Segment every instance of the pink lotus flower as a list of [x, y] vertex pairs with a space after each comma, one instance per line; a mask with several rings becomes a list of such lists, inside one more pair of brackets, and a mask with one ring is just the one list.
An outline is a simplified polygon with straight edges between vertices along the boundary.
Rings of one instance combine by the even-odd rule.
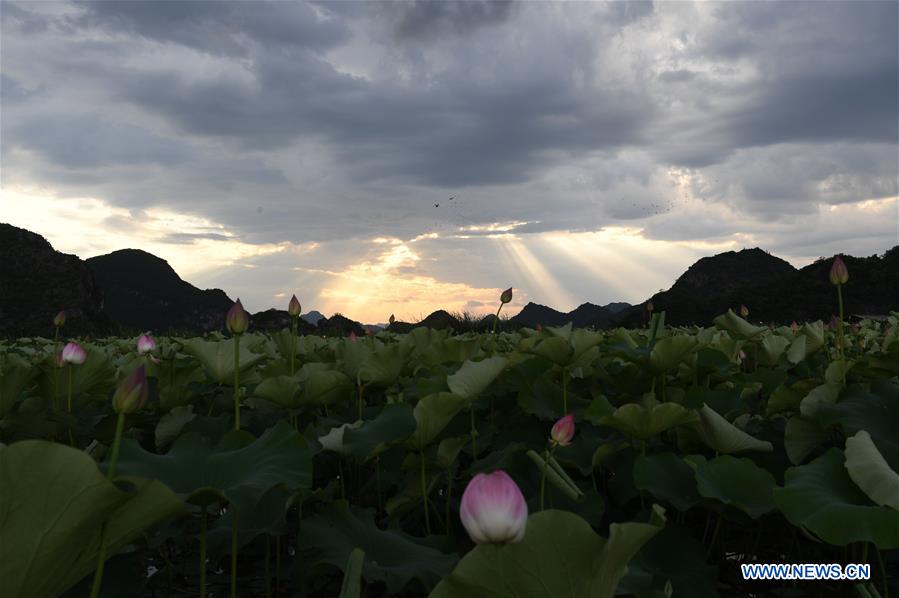
[[796, 321], [793, 321], [790, 326], [791, 329], [794, 333], [798, 332], [799, 328], [799, 327]]
[[740, 359], [742, 360], [746, 360], [747, 356], [747, 354], [741, 349], [738, 354]]
[[86, 361], [87, 355], [86, 350], [76, 343], [74, 342], [69, 342], [63, 349], [61, 355], [63, 362], [75, 365], [81, 365]]
[[501, 303], [505, 304], [511, 302], [513, 295], [513, 291], [511, 287], [502, 292], [500, 299]]
[[848, 280], [849, 277], [847, 268], [840, 255], [836, 255], [834, 259], [829, 274], [830, 282], [835, 285], [845, 284]]
[[140, 336], [137, 342], [137, 350], [140, 355], [144, 355], [155, 350], [157, 346], [156, 341], [150, 336], [145, 334]]
[[348, 337], [351, 342], [356, 342], [357, 340], [357, 336], [354, 331], [351, 331]]
[[749, 315], [749, 311], [747, 307], [745, 305], [741, 304], [740, 309], [740, 313], [741, 317], [745, 318]]
[[575, 433], [575, 423], [573, 414], [568, 414], [557, 421], [553, 426], [551, 430], [551, 438], [553, 443], [562, 446], [569, 446]]
[[489, 474], [479, 473], [469, 482], [462, 496], [460, 507], [460, 518], [462, 523], [472, 540], [478, 544], [489, 543], [516, 543], [524, 538], [528, 515], [527, 504], [517, 484], [502, 469]]
[[234, 335], [239, 335], [243, 333], [247, 330], [249, 322], [249, 316], [242, 306], [239, 298], [228, 312], [226, 318], [226, 325], [229, 332]]
[[113, 407], [116, 413], [122, 413], [129, 414], [138, 411], [146, 402], [148, 398], [148, 387], [145, 369], [142, 364], [120, 382], [113, 397]]
[[53, 319], [53, 323], [55, 327], [61, 327], [65, 324], [66, 320], [66, 315], [64, 310], [60, 310]]
[[291, 317], [298, 317], [301, 312], [301, 305], [295, 294], [294, 294], [291, 299], [288, 306], [288, 312]]

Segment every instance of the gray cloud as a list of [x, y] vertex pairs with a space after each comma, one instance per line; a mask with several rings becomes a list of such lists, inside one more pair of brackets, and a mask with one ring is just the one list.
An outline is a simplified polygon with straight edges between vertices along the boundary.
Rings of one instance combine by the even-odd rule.
[[478, 28], [494, 26], [504, 22], [511, 16], [514, 4], [511, 0], [473, 0], [467, 1], [449, 0], [445, 1], [425, 0], [413, 0], [409, 2], [396, 2], [383, 5], [383, 9], [387, 10], [396, 21], [395, 32], [398, 38], [420, 40], [453, 34], [466, 34]]

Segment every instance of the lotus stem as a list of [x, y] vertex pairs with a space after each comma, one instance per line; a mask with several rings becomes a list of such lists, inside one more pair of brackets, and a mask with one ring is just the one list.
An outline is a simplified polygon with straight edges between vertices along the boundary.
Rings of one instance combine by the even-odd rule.
[[547, 449], [544, 453], [544, 461], [541, 473], [540, 494], [540, 511], [544, 511], [545, 484], [548, 461], [550, 457], [550, 450]]
[[54, 376], [54, 393], [53, 397], [54, 407], [58, 407], [59, 401], [58, 379], [59, 375], [59, 368], [56, 364], [57, 356], [59, 352], [58, 344], [59, 326], [55, 327], [53, 358]]
[[270, 536], [266, 533], [265, 540], [264, 574], [265, 580], [264, 584], [265, 588], [266, 598], [271, 598], [271, 544]]
[[499, 320], [499, 317], [501, 309], [502, 309], [503, 303], [500, 303], [500, 305], [496, 313], [492, 329], [492, 334], [496, 334], [497, 325]]
[[563, 407], [563, 411], [562, 415], [564, 416], [568, 414], [567, 403], [567, 394], [568, 376], [568, 372], [567, 368], [562, 368], [562, 389]]
[[381, 475], [380, 474], [380, 456], [375, 457], [376, 467], [376, 484], [378, 504], [378, 513], [380, 514], [382, 507]]
[[477, 447], [476, 440], [477, 432], [475, 424], [474, 411], [474, 403], [472, 402], [470, 409], [470, 426], [471, 430], [472, 452], [472, 456], [473, 460], [477, 460]]
[[846, 368], [845, 365], [844, 344], [845, 344], [843, 323], [844, 315], [844, 308], [842, 292], [842, 284], [838, 284], [837, 287], [839, 316], [838, 323], [838, 346], [841, 363], [841, 370], [842, 384], [845, 388], [845, 372]]
[[358, 390], [357, 412], [357, 416], [358, 420], [363, 420], [363, 397], [366, 384], [357, 384]]
[[452, 467], [447, 468], [447, 492], [445, 510], [446, 531], [448, 535], [451, 535], [450, 518], [451, 501], [452, 491], [452, 486], [454, 474], [453, 475]]
[[276, 555], [275, 559], [276, 563], [275, 580], [275, 587], [276, 597], [281, 595], [280, 589], [281, 569], [281, 536], [277, 535], [275, 541], [275, 549]]
[[234, 401], [235, 423], [235, 430], [240, 430], [240, 407], [239, 384], [239, 334], [234, 334]]
[[887, 573], [883, 556], [876, 543], [874, 546], [879, 566], [881, 573], [883, 584], [883, 594], [882, 598], [889, 598], [889, 588], [887, 576]]
[[124, 412], [118, 412], [114, 439], [111, 452], [109, 468], [107, 472], [107, 478], [111, 480], [114, 478], [120, 451], [121, 439], [124, 430], [125, 414]]
[[231, 568], [230, 591], [230, 598], [237, 598], [237, 563], [238, 545], [238, 513], [232, 506], [232, 525], [231, 548]]
[[296, 340], [297, 328], [297, 317], [291, 317], [291, 351], [290, 370], [291, 376], [294, 375], [295, 369]]
[[420, 451], [421, 463], [421, 487], [425, 518], [426, 531], [427, 535], [431, 534], [429, 510], [427, 493], [426, 474], [424, 455], [423, 450]]
[[72, 412], [72, 369], [73, 367], [70, 363], [67, 368], [68, 370], [68, 380], [67, 403], [67, 411], [70, 415]]
[[206, 579], [207, 573], [206, 569], [207, 547], [207, 517], [208, 517], [205, 505], [203, 505], [201, 513], [200, 548], [200, 553], [199, 557], [200, 561], [200, 598], [206, 598]]
[[107, 549], [106, 539], [105, 538], [106, 522], [104, 522], [101, 527], [100, 536], [100, 544], [98, 556], [98, 562], [93, 581], [90, 596], [90, 598], [97, 598], [102, 584], [102, 580], [104, 572]]

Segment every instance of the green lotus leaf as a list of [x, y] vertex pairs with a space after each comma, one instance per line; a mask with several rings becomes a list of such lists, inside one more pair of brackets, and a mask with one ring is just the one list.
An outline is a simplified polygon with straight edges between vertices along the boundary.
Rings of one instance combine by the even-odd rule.
[[726, 454], [747, 451], [773, 452], [773, 446], [770, 442], [757, 439], [735, 426], [707, 405], [699, 411], [700, 421], [692, 427], [699, 437], [706, 445], [720, 453]]
[[786, 385], [779, 385], [769, 397], [766, 406], [766, 415], [771, 415], [785, 411], [798, 409], [804, 396], [800, 390]]
[[899, 436], [896, 432], [899, 428], [899, 385], [890, 380], [872, 380], [869, 391], [857, 386], [850, 386], [844, 392], [839, 402], [820, 406], [817, 418], [824, 425], [838, 425], [847, 437], [855, 434], [860, 430], [867, 431], [880, 452], [894, 471], [899, 471]]
[[422, 449], [438, 436], [449, 423], [468, 403], [467, 399], [451, 393], [441, 392], [423, 397], [415, 406], [413, 413], [416, 424], [416, 428], [413, 438], [415, 448]]
[[300, 379], [303, 383], [300, 397], [302, 406], [312, 406], [331, 405], [347, 401], [350, 397], [352, 390], [352, 381], [342, 372], [336, 370], [308, 369], [304, 368], [300, 373]]
[[787, 351], [787, 360], [794, 365], [799, 363], [806, 359], [807, 352], [806, 348], [807, 346], [807, 336], [803, 335], [799, 335], [794, 338]]
[[814, 417], [818, 412], [821, 405], [826, 404], [832, 404], [836, 402], [842, 388], [839, 383], [825, 383], [814, 388], [800, 401], [800, 412], [804, 417], [809, 418]]
[[281, 421], [257, 439], [245, 432], [229, 432], [217, 447], [210, 446], [209, 440], [195, 433], [188, 433], [180, 437], [166, 454], [158, 455], [147, 452], [134, 439], [123, 439], [118, 467], [120, 474], [154, 478], [163, 482], [183, 499], [194, 504], [204, 505], [223, 499], [234, 505], [238, 511], [254, 508], [265, 493], [275, 486], [282, 485], [291, 490], [310, 487], [312, 482], [312, 457], [305, 439], [285, 421]]
[[361, 381], [361, 371], [366, 358], [373, 350], [369, 344], [358, 340], [354, 341], [347, 339], [339, 339], [335, 348], [335, 353], [340, 371], [347, 375], [354, 384]]
[[571, 362], [575, 351], [567, 339], [559, 336], [553, 336], [545, 338], [541, 338], [530, 351], [534, 354], [544, 357], [557, 365], [563, 366]]
[[110, 390], [115, 387], [116, 382], [115, 373], [115, 366], [104, 348], [98, 345], [82, 343], [82, 347], [87, 351], [87, 357], [84, 363], [80, 365], [70, 365], [59, 369], [53, 364], [42, 378], [42, 395], [49, 397], [53, 397], [54, 382], [53, 378], [58, 370], [59, 383], [56, 396], [59, 400], [67, 397], [68, 377], [71, 371], [73, 405], [78, 405], [89, 400], [105, 400]]
[[165, 518], [182, 513], [182, 504], [171, 490], [158, 481], [134, 478], [123, 479], [133, 488], [130, 492], [122, 491], [99, 471], [94, 461], [85, 453], [60, 444], [37, 440], [26, 440], [0, 449], [0, 575], [4, 595], [26, 598], [52, 598], [60, 595], [95, 569], [99, 553], [100, 531], [105, 521], [105, 539], [110, 557], [149, 528]]
[[0, 355], [0, 418], [2, 418], [12, 406], [32, 384], [40, 372], [39, 368], [33, 366], [24, 359], [16, 355]]
[[653, 437], [670, 428], [680, 425], [697, 422], [699, 418], [694, 410], [689, 410], [676, 403], [662, 403], [650, 409], [641, 405], [630, 403], [620, 407], [611, 415], [602, 417], [599, 421], [603, 425], [614, 428], [631, 437], [643, 440]]
[[875, 505], [853, 482], [845, 468], [843, 451], [832, 447], [828, 452], [808, 464], [786, 469], [784, 488], [774, 488], [774, 500], [778, 508], [792, 524], [803, 527], [830, 544], [844, 546], [852, 542], [872, 542], [882, 550], [899, 548], [899, 511], [887, 507]]
[[521, 542], [505, 545], [482, 544], [477, 546], [462, 559], [453, 572], [432, 591], [429, 598], [573, 598], [612, 598], [619, 581], [626, 571], [628, 562], [635, 556], [642, 546], [664, 527], [664, 510], [655, 505], [650, 523], [612, 523], [608, 540], [598, 536], [584, 519], [568, 511], [548, 510], [533, 514], [528, 519], [525, 536]]
[[155, 446], [159, 449], [166, 447], [172, 443], [181, 433], [185, 426], [191, 421], [197, 417], [193, 410], [193, 405], [179, 406], [172, 409], [160, 418], [155, 429]]
[[756, 465], [752, 460], [745, 458], [738, 458], [728, 455], [722, 455], [710, 460], [697, 463], [695, 475], [699, 494], [707, 498], [715, 499], [725, 504], [731, 505], [745, 512], [754, 519], [774, 509], [772, 494], [775, 484], [774, 477], [767, 471]]
[[253, 395], [258, 397], [277, 404], [289, 409], [298, 409], [302, 404], [300, 397], [301, 386], [299, 376], [280, 375], [265, 378], [261, 383], [256, 386]]
[[410, 346], [398, 344], [391, 344], [378, 347], [364, 355], [359, 371], [359, 378], [366, 383], [384, 387], [389, 386], [396, 382], [405, 367], [408, 355], [411, 351]]
[[824, 346], [825, 342], [824, 325], [820, 320], [815, 322], [804, 324], [800, 330], [799, 334], [803, 335], [806, 339], [806, 355], [811, 355]]
[[759, 351], [760, 362], [764, 365], [772, 366], [776, 365], [790, 344], [790, 340], [782, 336], [771, 334], [767, 334], [762, 339], [760, 345], [760, 353]]
[[364, 460], [375, 456], [384, 450], [391, 443], [404, 440], [414, 433], [416, 425], [411, 405], [399, 404], [387, 404], [375, 419], [366, 421], [361, 420], [332, 429], [327, 435], [319, 439], [325, 448], [360, 460]]
[[476, 398], [501, 374], [508, 364], [508, 360], [502, 357], [491, 357], [477, 362], [471, 361], [464, 362], [457, 372], [447, 377], [447, 385], [451, 392], [466, 399], [472, 400]]
[[634, 463], [634, 484], [639, 489], [646, 490], [653, 494], [657, 499], [668, 501], [680, 511], [685, 511], [701, 502], [702, 498], [698, 493], [694, 471], [685, 461], [671, 452], [652, 455], [642, 455], [637, 457]]
[[795, 465], [800, 464], [816, 448], [827, 439], [827, 430], [815, 421], [806, 419], [800, 416], [794, 416], [788, 420], [785, 427], [784, 446], [789, 459]]
[[[183, 350], [197, 359], [202, 365], [210, 379], [219, 384], [233, 383], [235, 367], [234, 340], [208, 341], [197, 338], [183, 340]], [[256, 342], [250, 335], [240, 335], [239, 368], [242, 372], [261, 362], [266, 356], [251, 352], [250, 346]]]
[[690, 336], [679, 335], [662, 338], [656, 342], [651, 351], [650, 356], [650, 364], [654, 373], [661, 374], [672, 371], [675, 368], [697, 349], [697, 343], [696, 339]]
[[879, 505], [891, 507], [899, 512], [899, 474], [891, 468], [874, 444], [868, 432], [861, 430], [852, 437], [846, 439], [845, 455], [846, 459], [845, 466], [850, 477], [865, 493], [872, 501]]
[[334, 501], [318, 514], [308, 519], [304, 519], [299, 536], [300, 545], [304, 547], [304, 563], [312, 567], [325, 563], [341, 568], [345, 566], [352, 551], [357, 548], [363, 550], [366, 557], [362, 566], [362, 577], [369, 582], [385, 582], [388, 594], [398, 594], [413, 580], [417, 580], [426, 587], [433, 587], [442, 577], [450, 572], [458, 557], [453, 554], [446, 554], [435, 548], [432, 542], [411, 536], [397, 529], [381, 529], [374, 523], [374, 510], [351, 507], [344, 501]]
[[714, 325], [720, 329], [726, 330], [739, 338], [751, 339], [759, 337], [769, 329], [765, 327], [754, 326], [736, 314], [729, 308], [727, 313], [716, 317], [713, 321]]
[[837, 359], [830, 363], [825, 372], [825, 382], [832, 384], [836, 384], [841, 385], [845, 376], [853, 366], [854, 362], [850, 360], [841, 360]]

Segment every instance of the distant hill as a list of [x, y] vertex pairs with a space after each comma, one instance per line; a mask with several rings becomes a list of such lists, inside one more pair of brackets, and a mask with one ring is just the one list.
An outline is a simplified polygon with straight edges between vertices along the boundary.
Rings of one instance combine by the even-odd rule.
[[320, 320], [325, 319], [324, 315], [317, 311], [314, 310], [302, 315], [299, 317], [314, 326], [317, 326]]
[[[509, 319], [511, 324], [533, 328], [538, 324], [542, 326], [562, 326], [570, 322], [576, 327], [583, 327], [606, 328], [612, 325], [616, 318], [617, 313], [629, 307], [629, 303], [613, 303], [608, 306], [600, 306], [589, 303], [585, 303], [568, 313], [563, 313], [549, 307], [530, 302], [515, 316]], [[614, 309], [608, 307], [613, 305]]]
[[43, 236], [0, 222], [0, 325], [0, 336], [16, 337], [37, 335], [52, 338], [54, 334], [52, 319], [61, 310], [66, 310], [66, 322], [61, 331], [62, 337], [107, 334], [113, 324], [104, 312], [103, 296], [100, 287], [90, 269], [76, 256], [57, 252]]
[[234, 302], [220, 289], [201, 290], [182, 280], [166, 261], [149, 253], [134, 249], [125, 249], [85, 260], [104, 293], [104, 308], [109, 317], [125, 329], [136, 331], [150, 330], [159, 333], [164, 333], [170, 330], [199, 333], [223, 329], [225, 315]]
[[[675, 325], [709, 325], [716, 316], [745, 304], [749, 310], [749, 319], [754, 322], [788, 323], [792, 321], [828, 320], [836, 310], [836, 292], [828, 277], [833, 258], [823, 259], [798, 270], [783, 260], [756, 248], [733, 252], [728, 252], [700, 259], [681, 275], [670, 289], [649, 297], [656, 312], [665, 310], [667, 323]], [[845, 314], [885, 314], [892, 310], [899, 310], [899, 245], [890, 250], [882, 257], [857, 258], [843, 255], [851, 278], [844, 290]], [[628, 327], [645, 325], [646, 319], [646, 302], [621, 311], [614, 324]]]
[[[285, 310], [278, 310], [273, 308], [264, 311], [255, 313], [250, 316], [250, 320], [249, 331], [266, 331], [270, 332], [285, 329], [290, 329], [292, 324], [290, 314]], [[315, 326], [307, 321], [301, 316], [297, 321], [297, 333], [301, 335], [308, 334], [316, 334], [317, 330]]]

